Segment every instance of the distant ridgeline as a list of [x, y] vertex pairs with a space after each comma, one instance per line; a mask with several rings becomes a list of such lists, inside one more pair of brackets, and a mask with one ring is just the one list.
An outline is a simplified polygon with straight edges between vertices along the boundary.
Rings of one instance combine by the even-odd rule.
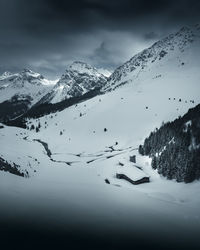
[[149, 155], [152, 159], [152, 168], [157, 169], [159, 174], [161, 174], [169, 179], [174, 179], [179, 182], [184, 182], [188, 183], [200, 178], [200, 104], [194, 108], [190, 109], [183, 117], [180, 117], [172, 122], [169, 122], [162, 125], [160, 129], [156, 129], [155, 131], [151, 133], [149, 137], [145, 139], [144, 144], [139, 146], [139, 153], [143, 155]]
[[81, 102], [94, 97], [100, 94], [101, 94], [100, 89], [98, 88], [95, 89], [90, 91], [86, 93], [81, 96], [73, 97], [70, 98], [54, 104], [50, 103], [37, 104], [35, 105], [29, 110], [21, 116], [18, 118], [11, 120], [4, 120], [3, 123], [9, 126], [14, 126], [24, 128], [26, 128], [26, 119], [31, 118], [38, 118], [48, 114], [58, 112], [64, 110], [64, 109]]

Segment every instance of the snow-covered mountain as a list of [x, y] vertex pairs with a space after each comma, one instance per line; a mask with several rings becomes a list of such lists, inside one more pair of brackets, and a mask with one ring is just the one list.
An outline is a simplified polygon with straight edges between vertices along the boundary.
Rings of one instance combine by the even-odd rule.
[[[3, 205], [1, 215], [9, 217], [12, 213], [12, 218], [24, 215], [22, 207], [26, 208], [26, 218], [32, 218], [28, 221], [38, 221], [38, 215], [42, 216], [40, 221], [45, 225], [50, 225], [69, 229], [69, 225], [80, 225], [84, 230], [89, 225], [92, 231], [100, 227], [100, 235], [123, 230], [131, 235], [149, 236], [149, 242], [161, 238], [165, 241], [192, 244], [195, 240], [196, 234], [200, 229], [200, 198], [199, 194], [200, 182], [198, 181], [188, 184], [167, 180], [151, 168], [151, 159], [147, 156], [141, 156], [138, 152], [138, 147], [151, 132], [160, 127], [163, 122], [172, 121], [200, 103], [200, 69], [200, 48], [199, 25], [192, 28], [185, 28], [176, 33], [158, 42], [150, 48], [137, 55], [114, 72], [109, 79], [104, 90], [104, 94], [79, 103], [61, 111], [38, 118], [26, 118], [26, 129], [0, 125], [0, 159], [5, 166], [15, 166], [18, 172], [31, 178], [27, 179], [0, 171], [0, 197]], [[144, 177], [149, 177], [151, 182], [135, 186], [125, 180], [116, 178], [117, 174], [124, 174], [134, 180]], [[136, 159], [136, 163], [129, 161], [134, 155]], [[149, 58], [147, 51], [151, 51]], [[138, 60], [140, 65], [135, 65]]]
[[[200, 87], [199, 83], [200, 75], [199, 67], [200, 63], [200, 47], [199, 26], [191, 28], [184, 28], [174, 35], [171, 35], [156, 44], [162, 44], [161, 52], [165, 47], [166, 53], [164, 57], [160, 57], [160, 52], [154, 55], [153, 58], [158, 58], [153, 62], [147, 62], [140, 74], [135, 76], [134, 71], [125, 70], [123, 74], [129, 79], [128, 83], [112, 91], [106, 90], [104, 95], [96, 96], [91, 99], [72, 106], [60, 112], [49, 114], [37, 119], [26, 119], [27, 128], [33, 131], [37, 130], [38, 133], [32, 133], [33, 138], [48, 143], [51, 152], [55, 152], [54, 160], [69, 163], [88, 166], [89, 159], [92, 158], [90, 165], [96, 166], [97, 163], [106, 171], [101, 173], [104, 178], [108, 178], [115, 182], [114, 176], [119, 167], [116, 162], [121, 161], [129, 155], [129, 149], [137, 148], [142, 143], [144, 138], [164, 121], [171, 121], [187, 112], [189, 108], [193, 107], [200, 102], [200, 97], [199, 93]], [[175, 49], [167, 50], [170, 36], [173, 40]], [[114, 154], [112, 166], [106, 164], [107, 160], [113, 155], [105, 155], [110, 152]], [[116, 79], [114, 86], [118, 86], [122, 83], [120, 79]], [[107, 82], [110, 83], [116, 73], [114, 72]], [[106, 170], [102, 165], [101, 161], [102, 159], [106, 166]], [[76, 69], [79, 63], [72, 66]], [[81, 72], [82, 66], [77, 69]], [[65, 153], [68, 148], [70, 153]], [[126, 172], [126, 167], [122, 169]], [[116, 152], [125, 152], [119, 154]], [[134, 57], [138, 58], [138, 54]]]
[[10, 99], [14, 96], [16, 96], [19, 98], [29, 98], [32, 104], [36, 102], [45, 94], [50, 90], [55, 83], [54, 81], [50, 81], [44, 78], [41, 74], [37, 73], [34, 72], [28, 69], [25, 69], [20, 72], [15, 74], [8, 72], [6, 72], [0, 76], [0, 103], [1, 103]]
[[[145, 80], [150, 81], [154, 78], [159, 78], [159, 80], [168, 76], [169, 72], [169, 67], [172, 72], [176, 73], [176, 71], [184, 71], [193, 66], [198, 67], [199, 58], [200, 36], [200, 25], [197, 25], [189, 27], [185, 27], [181, 28], [177, 33], [171, 34], [159, 41], [155, 43], [150, 47], [135, 55], [131, 59], [115, 70], [111, 76], [109, 77], [106, 86], [102, 89], [105, 91], [109, 91], [115, 89], [115, 88], [128, 83], [136, 85]], [[190, 61], [191, 58], [194, 62]]]
[[34, 104], [44, 96], [54, 85], [56, 81], [51, 81], [46, 79], [40, 74], [34, 72], [28, 69], [24, 69], [24, 70], [18, 73], [14, 74], [7, 72], [0, 76], [0, 108], [1, 106], [0, 115], [0, 120], [10, 119], [19, 116], [25, 112]]
[[[200, 102], [200, 98], [199, 93], [200, 87], [199, 83], [200, 75], [199, 67], [200, 63], [200, 46], [199, 25], [191, 28], [183, 28], [175, 34], [170, 35], [134, 57], [128, 62], [114, 72], [108, 80], [107, 87], [111, 86], [111, 81], [121, 69], [121, 78], [116, 78], [112, 87], [121, 85], [123, 78], [128, 79], [128, 83], [112, 91], [105, 91], [105, 94], [77, 104], [70, 107], [60, 112], [46, 115], [38, 119], [26, 119], [27, 128], [33, 131], [37, 128], [38, 133], [31, 135], [48, 143], [51, 151], [66, 152], [66, 147], [70, 149], [74, 154], [82, 152], [88, 152], [88, 153], [101, 151], [107, 147], [112, 146], [117, 142], [116, 147], [137, 147], [150, 132], [161, 125], [163, 121], [170, 121], [187, 112], [189, 108], [193, 107]], [[74, 62], [53, 89], [62, 83], [67, 85], [64, 81], [65, 78], [70, 79], [76, 85], [75, 79], [80, 79], [76, 76], [84, 77], [85, 81], [81, 82], [88, 86], [88, 78], [90, 75], [96, 79], [101, 76], [96, 70], [89, 66], [79, 62]], [[131, 63], [135, 60], [143, 61], [139, 55], [148, 53], [145, 51], [156, 51], [151, 57], [145, 57], [144, 64], [144, 68], [135, 75], [138, 69], [130, 71]], [[65, 161], [71, 160], [70, 155], [64, 155]], [[166, 54], [163, 52], [161, 57], [160, 52], [165, 49]], [[67, 134], [63, 137], [65, 129]], [[66, 141], [66, 136], [69, 140]]]
[[39, 103], [55, 103], [60, 102], [68, 98], [80, 96], [94, 89], [98, 88], [102, 88], [106, 83], [107, 78], [103, 75], [104, 74], [99, 73], [97, 69], [83, 62], [77, 61], [75, 61], [67, 68], [65, 72], [61, 77], [60, 79], [51, 91], [45, 95]]

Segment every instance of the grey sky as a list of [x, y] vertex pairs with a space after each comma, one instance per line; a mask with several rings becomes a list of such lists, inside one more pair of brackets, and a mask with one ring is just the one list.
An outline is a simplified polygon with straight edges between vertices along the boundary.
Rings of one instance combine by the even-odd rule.
[[55, 78], [60, 76], [64, 71], [68, 64], [75, 60], [81, 60], [100, 68], [112, 70], [127, 60], [142, 49], [149, 46], [154, 42], [167, 34], [175, 31], [184, 25], [195, 23], [199, 21], [200, 5], [200, 1], [196, 0], [179, 0], [175, 1], [169, 0], [156, 0], [152, 1], [144, 0], [69, 0], [34, 0], [30, 1], [24, 0], [0, 0], [0, 73], [6, 70], [13, 71], [17, 71], [27, 67], [39, 72], [50, 78]]

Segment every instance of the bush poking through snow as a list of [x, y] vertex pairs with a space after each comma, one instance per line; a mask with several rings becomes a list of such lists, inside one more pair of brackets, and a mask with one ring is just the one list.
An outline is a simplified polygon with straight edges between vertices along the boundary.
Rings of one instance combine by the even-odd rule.
[[105, 183], [108, 184], [110, 184], [110, 181], [107, 179], [105, 179]]

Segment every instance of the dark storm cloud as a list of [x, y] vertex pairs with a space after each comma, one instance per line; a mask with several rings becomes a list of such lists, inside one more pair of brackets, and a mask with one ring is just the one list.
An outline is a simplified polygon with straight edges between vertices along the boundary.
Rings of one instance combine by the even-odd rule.
[[149, 45], [156, 40], [165, 35], [176, 30], [184, 25], [191, 24], [199, 21], [200, 1], [196, 0], [179, 0], [175, 1], [169, 0], [156, 0], [152, 1], [144, 0], [111, 0], [107, 1], [101, 0], [35, 0], [31, 1], [23, 0], [0, 0], [0, 72], [7, 70], [17, 70], [25, 67], [29, 67], [52, 76], [56, 76], [62, 73], [68, 64], [74, 60], [82, 60], [91, 63], [98, 67], [112, 69], [131, 57], [135, 53]]

